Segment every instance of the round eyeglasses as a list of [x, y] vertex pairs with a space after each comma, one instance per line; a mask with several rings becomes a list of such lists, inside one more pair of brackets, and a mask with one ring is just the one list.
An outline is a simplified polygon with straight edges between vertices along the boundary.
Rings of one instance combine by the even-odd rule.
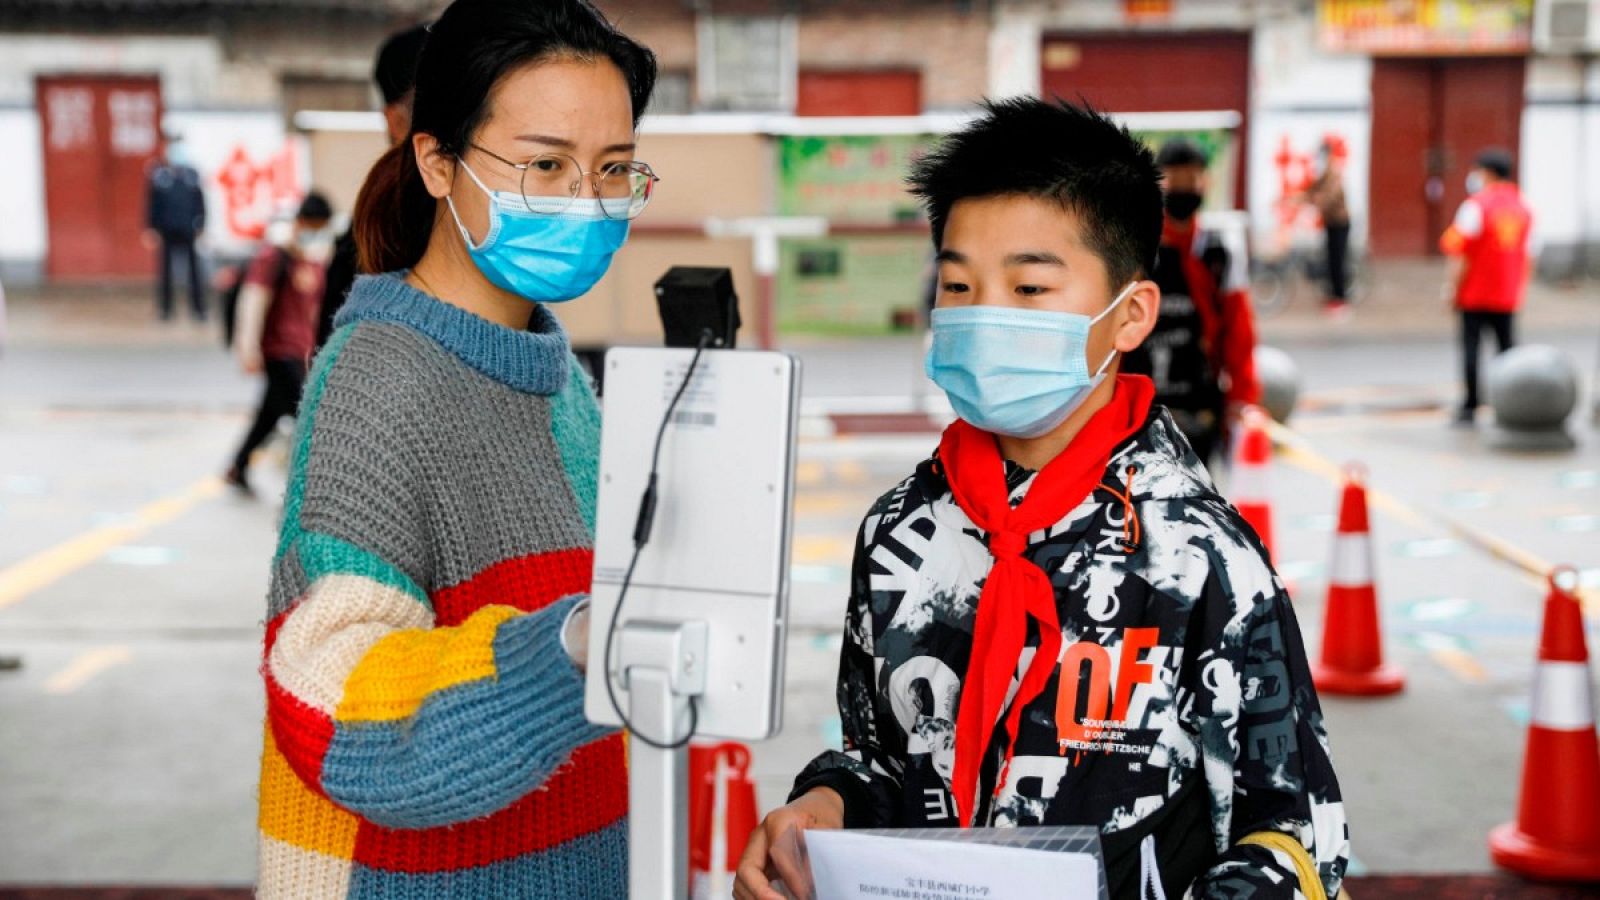
[[586, 172], [573, 157], [557, 153], [542, 154], [524, 163], [516, 163], [476, 144], [471, 147], [520, 172], [519, 191], [528, 210], [537, 214], [558, 215], [570, 209], [581, 194], [585, 183], [592, 182], [601, 212], [606, 218], [631, 220], [639, 216], [648, 204], [660, 179], [646, 163], [635, 161], [606, 163], [596, 172]]

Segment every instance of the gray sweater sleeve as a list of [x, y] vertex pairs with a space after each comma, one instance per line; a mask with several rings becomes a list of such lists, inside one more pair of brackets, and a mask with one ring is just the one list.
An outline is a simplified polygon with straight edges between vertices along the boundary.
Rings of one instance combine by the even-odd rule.
[[345, 331], [323, 353], [308, 385], [293, 457], [280, 549], [274, 562], [265, 662], [272, 740], [307, 785], [364, 818], [394, 828], [424, 828], [472, 820], [500, 810], [543, 785], [574, 751], [609, 732], [586, 722], [582, 713], [583, 679], [561, 647], [560, 631], [575, 595], [528, 613], [508, 605], [485, 604], [458, 621], [443, 623], [435, 606], [440, 591], [433, 583], [425, 475], [412, 451], [417, 435], [404, 414], [406, 386], [377, 364], [344, 359], [351, 332]]

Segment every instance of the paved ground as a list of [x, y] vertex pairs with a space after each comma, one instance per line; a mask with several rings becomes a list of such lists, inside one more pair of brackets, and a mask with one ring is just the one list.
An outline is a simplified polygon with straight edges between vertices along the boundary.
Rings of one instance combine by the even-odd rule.
[[[278, 511], [276, 500], [244, 501], [222, 493], [211, 480], [240, 434], [256, 386], [233, 371], [208, 331], [150, 327], [143, 306], [118, 299], [74, 296], [12, 302], [10, 345], [0, 360], [0, 650], [22, 655], [24, 667], [0, 676], [0, 883], [244, 884], [253, 873], [253, 797], [261, 702], [255, 671], [266, 569]], [[1509, 455], [1489, 449], [1484, 434], [1447, 428], [1443, 408], [1453, 397], [1451, 343], [1442, 318], [1429, 336], [1405, 316], [1373, 308], [1339, 331], [1294, 310], [1264, 325], [1270, 339], [1294, 354], [1317, 412], [1295, 420], [1294, 450], [1281, 455], [1274, 475], [1280, 569], [1295, 583], [1304, 638], [1316, 648], [1335, 494], [1328, 471], [1347, 458], [1365, 461], [1378, 491], [1375, 526], [1389, 654], [1411, 674], [1406, 694], [1381, 701], [1325, 700], [1361, 869], [1373, 873], [1488, 872], [1483, 835], [1513, 810], [1542, 589], [1523, 569], [1482, 552], [1486, 542], [1530, 566], [1570, 560], [1600, 593], [1600, 440], [1584, 416], [1574, 420], [1579, 450], [1550, 456]], [[861, 511], [932, 446], [933, 436], [832, 436], [828, 418], [812, 418], [802, 450], [794, 578], [794, 625], [785, 731], [755, 751], [762, 806], [780, 803], [794, 770], [839, 734], [831, 691], [850, 542]], [[919, 344], [901, 338], [858, 344], [800, 342], [811, 412], [906, 402], [917, 391]], [[1557, 296], [1562, 315], [1529, 323], [1528, 339], [1555, 342], [1593, 373], [1600, 308], [1591, 295]], [[270, 461], [260, 469], [263, 497], [275, 498], [282, 477]]]

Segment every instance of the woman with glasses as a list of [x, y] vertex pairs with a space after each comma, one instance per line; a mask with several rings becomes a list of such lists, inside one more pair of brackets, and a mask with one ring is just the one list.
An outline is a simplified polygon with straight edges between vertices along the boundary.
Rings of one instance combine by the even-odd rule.
[[621, 737], [584, 721], [582, 703], [599, 431], [599, 408], [548, 305], [580, 299], [604, 273], [657, 182], [649, 167], [634, 159], [635, 127], [654, 86], [655, 58], [580, 0], [456, 0], [434, 24], [419, 62], [411, 135], [375, 165], [355, 206], [354, 231], [366, 276], [357, 281], [306, 387], [270, 593], [263, 669], [268, 701], [260, 802], [260, 897], [618, 897], [626, 895], [626, 781]]

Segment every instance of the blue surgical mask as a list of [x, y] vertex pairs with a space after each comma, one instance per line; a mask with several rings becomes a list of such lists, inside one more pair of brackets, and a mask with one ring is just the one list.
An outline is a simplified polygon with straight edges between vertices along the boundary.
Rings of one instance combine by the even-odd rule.
[[1485, 179], [1481, 172], [1473, 171], [1468, 174], [1465, 181], [1465, 186], [1469, 195], [1479, 193], [1485, 186]]
[[464, 161], [460, 164], [475, 184], [490, 197], [490, 227], [482, 242], [475, 245], [449, 196], [446, 202], [476, 265], [490, 283], [536, 303], [561, 303], [580, 297], [591, 289], [607, 271], [612, 258], [628, 236], [630, 221], [624, 216], [630, 200], [608, 200], [616, 218], [606, 217], [599, 199], [575, 198], [568, 209], [556, 215], [531, 212], [520, 193], [489, 190]]
[[1113, 349], [1092, 374], [1088, 371], [1087, 341], [1090, 328], [1117, 307], [1137, 286], [1131, 282], [1106, 309], [1096, 316], [1042, 310], [981, 306], [935, 309], [932, 313], [932, 345], [926, 359], [926, 374], [946, 393], [957, 414], [968, 423], [988, 432], [1021, 438], [1033, 438], [1047, 434], [1069, 418], [1103, 379], [1117, 351]]

